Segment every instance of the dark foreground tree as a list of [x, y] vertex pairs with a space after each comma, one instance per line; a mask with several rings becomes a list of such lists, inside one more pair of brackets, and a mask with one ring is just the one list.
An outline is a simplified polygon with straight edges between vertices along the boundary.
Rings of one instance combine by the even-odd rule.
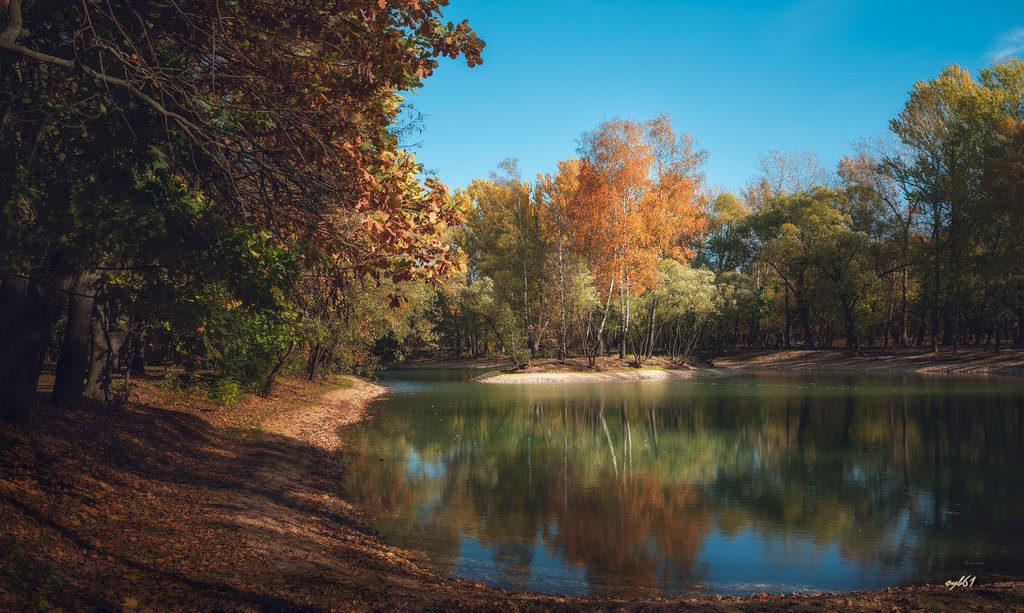
[[[339, 278], [388, 275], [398, 280], [447, 274], [457, 263], [457, 255], [440, 242], [440, 232], [461, 218], [441, 183], [416, 178], [420, 167], [397, 144], [394, 123], [401, 100], [397, 92], [418, 87], [436, 66], [435, 58], [464, 56], [470, 66], [479, 63], [483, 44], [467, 24], [441, 23], [445, 0], [356, 2], [352, 1], [188, 0], [181, 2], [83, 2], [2, 0], [0, 22], [0, 239], [0, 418], [27, 421], [45, 348], [69, 292], [86, 300], [111, 274], [170, 266], [160, 244], [189, 244], [189, 228], [165, 223], [167, 210], [182, 211], [180, 203], [196, 201], [226, 224], [267, 234], [267, 244], [284, 249], [307, 268], [323, 267]], [[81, 374], [81, 343], [68, 344], [63, 370], [73, 380], [62, 402], [73, 401]]]

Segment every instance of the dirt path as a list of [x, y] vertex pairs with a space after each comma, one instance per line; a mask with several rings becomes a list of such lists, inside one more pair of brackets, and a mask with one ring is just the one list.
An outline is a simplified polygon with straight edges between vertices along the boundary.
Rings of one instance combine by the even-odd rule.
[[340, 427], [357, 422], [365, 418], [369, 401], [386, 392], [386, 388], [380, 386], [360, 377], [351, 376], [347, 378], [353, 382], [353, 387], [334, 390], [326, 393], [311, 405], [276, 415], [264, 422], [264, 428], [269, 432], [294, 438], [329, 451], [336, 450], [340, 442], [337, 432]]

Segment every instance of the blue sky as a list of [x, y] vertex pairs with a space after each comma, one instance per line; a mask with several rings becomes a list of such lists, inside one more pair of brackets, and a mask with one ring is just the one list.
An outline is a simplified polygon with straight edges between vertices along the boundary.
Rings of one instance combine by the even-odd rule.
[[689, 132], [711, 155], [705, 169], [708, 185], [736, 191], [757, 173], [757, 153], [813, 148], [830, 168], [858, 139], [885, 133], [888, 121], [899, 111], [915, 81], [932, 78], [945, 66], [955, 62], [975, 73], [999, 56], [1024, 54], [1024, 0], [962, 2], [815, 0], [787, 2], [701, 2], [581, 0], [452, 0], [444, 18], [458, 22], [466, 18], [486, 43], [483, 65], [469, 70], [462, 61], [446, 60], [409, 101], [426, 117], [422, 133], [408, 139], [422, 164], [454, 189], [489, 174], [506, 157], [518, 157], [522, 177], [533, 182], [538, 172], [554, 172], [556, 161], [575, 155], [577, 136], [614, 117], [643, 120], [668, 111], [678, 132]]

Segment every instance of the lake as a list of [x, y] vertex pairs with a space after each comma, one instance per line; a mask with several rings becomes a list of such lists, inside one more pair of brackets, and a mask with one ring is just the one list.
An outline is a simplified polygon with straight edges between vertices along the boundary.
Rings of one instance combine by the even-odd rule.
[[373, 404], [374, 418], [342, 430], [349, 472], [343, 489], [385, 538], [438, 571], [505, 589], [626, 597], [669, 597], [726, 594], [849, 591], [955, 580], [967, 574], [984, 583], [1024, 576], [1024, 383], [1015, 379], [861, 375], [764, 374], [712, 379], [498, 386], [467, 381], [481, 371], [396, 370], [382, 372], [380, 381], [393, 391]]

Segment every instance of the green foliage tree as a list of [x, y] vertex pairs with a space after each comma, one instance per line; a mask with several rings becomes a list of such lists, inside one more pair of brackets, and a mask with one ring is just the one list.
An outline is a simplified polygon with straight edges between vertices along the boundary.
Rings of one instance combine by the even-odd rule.
[[[540, 214], [530, 185], [519, 178], [515, 160], [509, 159], [502, 163], [503, 175], [494, 174], [491, 180], [474, 180], [465, 192], [471, 203], [462, 243], [468, 256], [471, 274], [479, 278], [489, 278], [494, 287], [494, 298], [519, 319], [518, 327], [526, 336], [526, 342], [531, 352], [537, 352], [550, 326], [553, 305], [547, 303], [547, 295], [540, 289], [545, 283], [546, 244], [541, 233]], [[503, 343], [507, 348], [512, 341], [507, 339]]]
[[[908, 101], [898, 116], [890, 122], [890, 128], [908, 149], [908, 155], [885, 159], [886, 170], [902, 187], [908, 197], [921, 211], [928, 224], [931, 253], [930, 296], [930, 343], [933, 351], [937, 349], [940, 330], [956, 347], [960, 342], [960, 327], [963, 299], [965, 264], [983, 196], [981, 188], [984, 161], [992, 131], [986, 129], [983, 109], [985, 96], [967, 70], [952, 64], [933, 79], [916, 83]], [[949, 270], [948, 291], [944, 285], [943, 270]]]
[[723, 192], [710, 201], [709, 226], [695, 261], [699, 265], [703, 265], [720, 274], [729, 271], [735, 271], [748, 266], [753, 256], [753, 251], [750, 239], [750, 228], [749, 217], [752, 211], [737, 195]]
[[494, 282], [488, 277], [481, 277], [465, 287], [461, 295], [462, 309], [483, 321], [494, 335], [504, 354], [520, 369], [528, 367], [532, 352], [525, 342], [526, 334], [521, 317], [514, 311], [512, 305], [508, 302], [497, 297]]
[[[870, 241], [867, 232], [857, 230], [851, 210], [855, 208], [846, 189], [833, 189], [818, 186], [808, 193], [784, 194], [771, 198], [758, 213], [757, 227], [763, 244], [759, 254], [783, 283], [786, 297], [793, 296], [795, 313], [801, 326], [805, 343], [812, 347], [825, 341], [825, 334], [815, 330], [816, 315], [825, 316], [830, 307], [842, 322], [848, 348], [857, 349], [867, 310], [862, 307], [878, 280], [870, 253]], [[786, 307], [788, 328], [788, 303]]]
[[637, 314], [631, 332], [634, 366], [641, 367], [652, 355], [656, 347], [663, 346], [670, 357], [681, 363], [689, 357], [705, 325], [721, 308], [721, 296], [712, 271], [704, 268], [694, 268], [671, 259], [663, 259], [658, 266], [660, 281], [658, 287], [647, 292], [637, 299]]

